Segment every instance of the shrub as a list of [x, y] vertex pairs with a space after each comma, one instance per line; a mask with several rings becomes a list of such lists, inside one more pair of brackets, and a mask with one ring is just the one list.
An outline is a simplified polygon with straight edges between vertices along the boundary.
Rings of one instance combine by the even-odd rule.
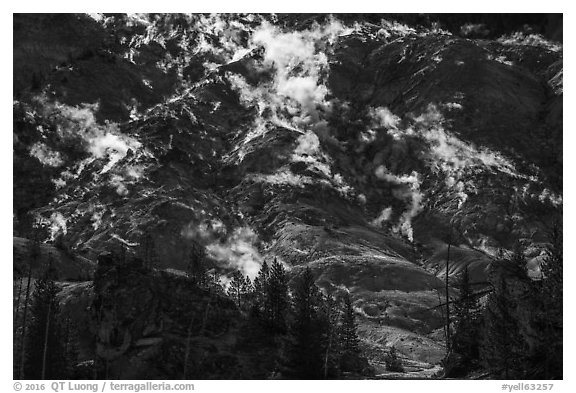
[[385, 360], [386, 370], [394, 372], [404, 372], [404, 369], [401, 361], [394, 346], [392, 346], [389, 352], [385, 357]]

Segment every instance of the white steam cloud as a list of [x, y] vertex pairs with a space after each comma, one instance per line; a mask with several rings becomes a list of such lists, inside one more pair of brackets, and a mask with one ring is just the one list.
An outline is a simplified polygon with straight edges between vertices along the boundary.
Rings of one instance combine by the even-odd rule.
[[438, 169], [446, 173], [455, 174], [459, 174], [463, 171], [475, 167], [488, 168], [494, 170], [516, 177], [522, 177], [517, 171], [513, 163], [500, 154], [492, 151], [487, 148], [479, 148], [470, 143], [464, 142], [456, 136], [446, 131], [442, 125], [444, 118], [442, 114], [438, 109], [436, 105], [429, 105], [426, 112], [415, 118], [415, 124], [416, 130], [409, 130], [413, 133], [417, 133], [429, 142], [431, 160], [429, 161], [433, 169]]
[[[474, 144], [466, 142], [443, 128], [444, 117], [436, 105], [430, 104], [427, 110], [414, 119], [413, 125], [405, 129], [398, 129], [399, 119], [384, 108], [371, 111], [372, 119], [388, 129], [388, 133], [397, 141], [402, 141], [406, 136], [419, 137], [427, 142], [426, 161], [432, 172], [441, 173], [445, 176], [445, 184], [450, 188], [459, 209], [468, 199], [468, 192], [474, 192], [471, 185], [463, 181], [465, 175], [471, 171], [484, 170], [497, 171], [516, 178], [525, 178], [516, 169], [513, 163], [502, 155], [487, 148], [478, 148]], [[389, 172], [383, 165], [376, 169], [375, 175], [380, 179], [399, 184], [403, 183], [410, 186], [394, 190], [394, 195], [399, 199], [406, 199], [409, 203], [409, 209], [403, 214], [402, 232], [408, 235], [411, 231], [410, 220], [421, 210], [420, 203], [422, 197], [416, 175], [406, 176], [401, 178]]]
[[320, 142], [317, 136], [313, 132], [309, 131], [304, 134], [298, 138], [298, 145], [294, 152], [295, 156], [299, 157], [303, 155], [312, 155], [320, 152]]
[[[104, 173], [111, 169], [117, 162], [126, 156], [127, 152], [131, 149], [135, 151], [141, 147], [141, 143], [134, 138], [120, 132], [117, 125], [113, 123], [99, 124], [96, 120], [95, 113], [98, 109], [98, 104], [84, 104], [78, 107], [74, 107], [56, 102], [49, 102], [44, 96], [40, 96], [35, 99], [40, 101], [47, 116], [52, 117], [55, 121], [60, 139], [76, 141], [95, 159], [107, 159], [108, 162], [101, 173]], [[34, 145], [31, 154], [42, 157], [53, 165], [57, 164], [60, 159], [58, 153], [50, 152], [44, 145]]]
[[62, 165], [63, 161], [59, 152], [51, 150], [48, 146], [41, 142], [37, 142], [31, 147], [30, 151], [30, 155], [37, 158], [42, 164], [47, 166], [58, 167]]
[[[272, 80], [255, 86], [250, 85], [242, 76], [229, 72], [225, 75], [234, 89], [238, 92], [242, 103], [257, 108], [258, 114], [238, 150], [237, 155], [241, 161], [245, 156], [244, 147], [254, 139], [264, 135], [271, 130], [270, 124], [301, 134], [298, 138], [298, 143], [291, 157], [292, 162], [305, 162], [308, 168], [319, 175], [319, 182], [324, 182], [346, 196], [353, 191], [340, 174], [334, 174], [331, 169], [331, 158], [321, 150], [320, 138], [328, 137], [326, 115], [331, 112], [332, 103], [326, 99], [329, 92], [324, 79], [329, 65], [326, 53], [341, 35], [348, 34], [353, 30], [344, 26], [339, 21], [331, 20], [323, 25], [316, 24], [306, 30], [285, 32], [265, 21], [254, 30], [249, 42], [251, 49], [263, 48], [261, 63], [255, 66], [273, 74]], [[311, 177], [292, 174], [288, 168], [282, 168], [273, 175], [257, 175], [252, 178], [258, 181], [265, 181], [269, 183], [302, 186], [312, 181]]]
[[[96, 160], [100, 160], [103, 165], [101, 171], [93, 174], [95, 182], [102, 182], [101, 175], [111, 173], [106, 181], [119, 195], [124, 196], [128, 194], [128, 185], [137, 181], [142, 177], [145, 169], [143, 165], [129, 165], [120, 167], [115, 165], [120, 161], [131, 151], [140, 155], [150, 155], [138, 140], [131, 136], [122, 133], [116, 124], [108, 122], [99, 125], [94, 114], [98, 109], [98, 104], [86, 104], [76, 107], [49, 101], [44, 95], [34, 98], [41, 103], [40, 107], [46, 116], [51, 118], [55, 124], [59, 140], [75, 146], [89, 154], [89, 157], [75, 164], [75, 168], [70, 168], [61, 173], [61, 178], [54, 181], [58, 187], [63, 187], [67, 181], [78, 177], [85, 167]], [[36, 143], [32, 148], [30, 154], [36, 157], [45, 165], [60, 166], [64, 163], [59, 153], [51, 150], [44, 143]], [[114, 168], [114, 173], [110, 172]]]
[[278, 125], [300, 130], [310, 129], [321, 130], [327, 126], [322, 117], [323, 112], [330, 111], [330, 102], [325, 101], [328, 90], [322, 76], [328, 68], [328, 62], [325, 51], [341, 35], [346, 34], [353, 30], [345, 28], [340, 22], [332, 20], [328, 24], [314, 26], [309, 30], [285, 32], [265, 21], [254, 30], [249, 42], [250, 49], [263, 48], [263, 60], [258, 66], [273, 73], [273, 80], [255, 87], [247, 84], [243, 77], [231, 73], [227, 73], [227, 78], [240, 95], [243, 102], [257, 107], [261, 116], [265, 109], [269, 109], [268, 120]]
[[218, 261], [222, 262], [241, 271], [243, 275], [248, 276], [253, 279], [257, 276], [263, 259], [255, 245], [258, 240], [256, 233], [251, 229], [247, 227], [241, 227], [235, 229], [225, 242], [216, 242], [209, 245], [206, 248], [210, 256]]
[[[412, 219], [422, 211], [422, 205], [423, 195], [420, 190], [420, 184], [419, 175], [415, 170], [409, 175], [399, 176], [391, 173], [383, 164], [375, 169], [375, 175], [380, 179], [397, 185], [392, 190], [393, 197], [406, 202], [406, 209], [402, 215], [398, 224], [395, 228], [397, 230], [405, 236], [411, 241], [413, 241]], [[380, 224], [384, 221], [384, 217], [389, 218], [391, 211], [387, 212], [386, 208], [375, 221], [376, 224]]]
[[[187, 226], [182, 229], [181, 234], [184, 237], [188, 239], [199, 239], [205, 242], [208, 241], [214, 241], [214, 239], [219, 238], [226, 235], [227, 231], [226, 227], [223, 222], [215, 218], [206, 219], [199, 223], [194, 222], [190, 222]], [[192, 210], [196, 210], [194, 208], [188, 207]]]
[[280, 169], [280, 170], [273, 174], [265, 175], [262, 174], [254, 175], [251, 177], [253, 181], [260, 182], [264, 182], [269, 184], [282, 185], [291, 185], [289, 186], [304, 188], [306, 185], [315, 183], [311, 177], [292, 173], [288, 168]]
[[382, 223], [388, 221], [390, 218], [392, 214], [392, 207], [388, 207], [384, 209], [383, 209], [379, 216], [372, 221], [371, 224], [377, 227], [381, 227]]
[[400, 118], [392, 113], [388, 108], [384, 107], [380, 107], [376, 108], [370, 108], [369, 113], [373, 123], [372, 126], [375, 127], [383, 127], [389, 129], [396, 129], [400, 121]]
[[333, 44], [340, 35], [349, 34], [352, 30], [345, 27], [338, 21], [333, 20], [323, 25], [315, 25], [309, 30], [285, 32], [267, 22], [263, 22], [254, 32], [251, 38], [251, 44], [256, 47], [264, 47], [263, 68], [274, 70], [274, 80], [270, 85], [264, 86], [259, 89], [260, 102], [269, 102], [272, 110], [278, 118], [282, 118], [287, 114], [289, 122], [296, 128], [315, 129], [323, 129], [326, 123], [322, 121], [322, 111], [330, 111], [330, 103], [325, 100], [328, 90], [321, 75], [328, 67], [328, 60], [325, 53], [329, 46]]
[[58, 235], [67, 233], [67, 220], [62, 214], [58, 212], [53, 212], [51, 216], [47, 218], [42, 216], [37, 216], [36, 220], [39, 225], [43, 227], [47, 228], [49, 235], [49, 240], [54, 241]]

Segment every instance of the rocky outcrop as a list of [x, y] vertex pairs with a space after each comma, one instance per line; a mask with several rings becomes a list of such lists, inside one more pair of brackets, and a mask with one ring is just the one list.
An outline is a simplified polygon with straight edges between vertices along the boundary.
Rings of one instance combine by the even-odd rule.
[[32, 276], [36, 278], [40, 277], [49, 271], [52, 278], [59, 281], [84, 281], [93, 278], [95, 267], [95, 262], [64, 249], [60, 249], [51, 245], [45, 244], [38, 245], [38, 251], [34, 255], [34, 248], [33, 241], [23, 238], [13, 237], [13, 260], [14, 278], [27, 276], [31, 266], [32, 270]]
[[199, 288], [184, 276], [161, 271], [152, 271], [141, 266], [138, 261], [122, 261], [109, 255], [101, 255], [99, 259], [94, 282], [74, 283], [62, 283], [59, 298], [62, 308], [62, 318], [77, 331], [78, 369], [92, 377], [123, 379], [194, 379], [233, 378], [243, 371], [242, 352], [238, 352], [236, 343], [241, 316], [234, 303], [221, 293]]
[[[141, 26], [130, 26], [121, 15], [116, 15], [118, 19], [105, 26], [87, 15], [81, 14], [14, 14], [14, 96], [20, 97], [41, 92], [44, 86], [50, 85], [55, 98], [69, 105], [98, 104], [99, 108], [96, 115], [100, 120], [125, 121], [129, 119], [131, 106], [138, 105], [147, 108], [160, 102], [165, 94], [169, 94], [176, 80], [175, 70], [162, 70], [156, 64], [164, 54], [164, 49], [154, 43], [141, 45], [137, 55], [131, 61], [127, 60], [127, 45], [134, 37], [143, 32]], [[147, 86], [144, 79], [151, 85]]]

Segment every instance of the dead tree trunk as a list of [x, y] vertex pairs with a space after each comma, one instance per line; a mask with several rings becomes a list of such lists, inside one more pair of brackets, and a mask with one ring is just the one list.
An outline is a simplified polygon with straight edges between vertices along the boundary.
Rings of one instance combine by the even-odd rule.
[[48, 351], [48, 343], [50, 324], [50, 318], [52, 302], [50, 301], [48, 305], [45, 332], [44, 338], [43, 353], [43, 355], [41, 377], [42, 380], [45, 380], [46, 372], [47, 355]]
[[[439, 304], [438, 309], [439, 309], [441, 314], [441, 318], [443, 319], [445, 318], [443, 306], [441, 298], [441, 292], [440, 288], [436, 288], [438, 299]], [[447, 342], [447, 333], [446, 326], [444, 323], [443, 327], [445, 339]]]
[[334, 322], [332, 319], [333, 303], [330, 297], [328, 300], [329, 304], [328, 305], [328, 342], [325, 355], [324, 364], [324, 379], [327, 379], [328, 375], [328, 363], [331, 347], [333, 337], [333, 333], [334, 329], [333, 328]]
[[[191, 340], [191, 335], [193, 320], [192, 320], [189, 327], [187, 335], [187, 342], [186, 346], [185, 355], [183, 375], [183, 379], [187, 379], [187, 374], [189, 357]], [[206, 306], [206, 307], [200, 330], [198, 334], [200, 337], [204, 332], [210, 307], [210, 300]]]
[[450, 350], [450, 311], [449, 288], [449, 270], [450, 256], [451, 240], [449, 237], [448, 241], [448, 245], [446, 261], [445, 285], [446, 307], [446, 347], [448, 353]]
[[190, 347], [193, 323], [194, 323], [194, 318], [191, 318], [190, 323], [187, 330], [187, 338], [185, 352], [185, 356], [183, 370], [183, 375], [182, 379], [186, 380], [187, 378], [187, 371], [190, 352]]
[[30, 263], [29, 270], [27, 280], [26, 297], [25, 295], [24, 309], [22, 323], [21, 339], [20, 356], [20, 364], [19, 379], [23, 379], [24, 375], [25, 357], [25, 343], [27, 323], [28, 303], [29, 303], [30, 287], [31, 281], [32, 267]]
[[22, 290], [23, 286], [23, 277], [20, 277], [19, 281], [18, 292], [15, 305], [13, 318], [15, 327], [17, 324], [17, 316], [19, 312], [20, 307]]

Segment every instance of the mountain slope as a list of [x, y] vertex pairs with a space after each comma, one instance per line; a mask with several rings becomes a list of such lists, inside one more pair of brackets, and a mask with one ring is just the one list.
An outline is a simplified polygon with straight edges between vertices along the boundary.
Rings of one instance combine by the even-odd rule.
[[[443, 356], [441, 298], [448, 241], [452, 247], [450, 273], [454, 278], [467, 265], [475, 282], [486, 282], [489, 263], [499, 248], [511, 248], [518, 239], [533, 244], [529, 257], [538, 258], [547, 228], [562, 216], [562, 46], [529, 36], [512, 36], [494, 40], [462, 38], [439, 29], [416, 28], [384, 20], [379, 25], [363, 21], [346, 24], [337, 18], [306, 19], [295, 29], [270, 16], [253, 15], [135, 16], [59, 16], [63, 23], [93, 38], [82, 46], [63, 33], [51, 16], [16, 16], [15, 64], [31, 62], [37, 66], [20, 68], [15, 75], [14, 133], [15, 191], [23, 196], [15, 207], [16, 233], [25, 236], [29, 221], [39, 222], [49, 243], [57, 241], [81, 257], [94, 261], [103, 252], [125, 247], [129, 253], [140, 254], [145, 243], [155, 248], [155, 268], [185, 270], [193, 248], [202, 246], [224, 283], [235, 269], [254, 278], [263, 260], [278, 257], [292, 275], [309, 266], [325, 291], [351, 291], [359, 321], [363, 345], [375, 362], [382, 360], [383, 348], [394, 344], [405, 358], [437, 365]], [[59, 49], [47, 56], [44, 39]], [[42, 180], [47, 185], [36, 196], [34, 188]], [[39, 180], [30, 185], [23, 181], [34, 173]]]

